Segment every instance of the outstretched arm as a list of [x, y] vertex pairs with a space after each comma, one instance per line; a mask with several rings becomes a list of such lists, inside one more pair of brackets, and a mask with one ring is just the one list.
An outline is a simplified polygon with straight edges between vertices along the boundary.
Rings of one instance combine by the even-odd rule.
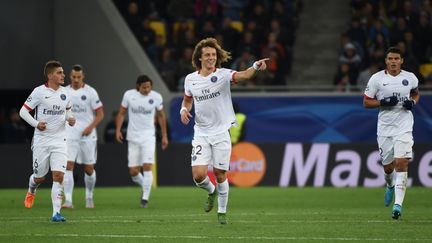
[[256, 73], [258, 71], [262, 71], [266, 69], [267, 68], [266, 61], [270, 60], [268, 59], [270, 58], [265, 58], [254, 62], [253, 66], [252, 66], [247, 69], [243, 71], [236, 72], [233, 76], [233, 81], [238, 82], [251, 79]]

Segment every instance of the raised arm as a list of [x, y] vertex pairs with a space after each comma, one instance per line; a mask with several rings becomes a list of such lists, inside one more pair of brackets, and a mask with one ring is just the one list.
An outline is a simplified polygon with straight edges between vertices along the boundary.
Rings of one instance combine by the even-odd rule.
[[265, 58], [254, 62], [253, 66], [252, 66], [247, 69], [243, 71], [236, 72], [233, 77], [234, 81], [236, 82], [240, 82], [242, 81], [251, 79], [256, 73], [258, 71], [262, 71], [266, 69], [267, 68], [266, 61], [270, 60], [268, 59], [270, 58]]

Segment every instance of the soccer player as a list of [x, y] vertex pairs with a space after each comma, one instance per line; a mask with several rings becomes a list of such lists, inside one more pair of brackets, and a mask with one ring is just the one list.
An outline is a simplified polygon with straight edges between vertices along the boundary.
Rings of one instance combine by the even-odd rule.
[[365, 108], [379, 108], [377, 128], [377, 140], [384, 170], [384, 176], [387, 185], [384, 198], [384, 205], [389, 206], [392, 202], [394, 195], [394, 204], [392, 210], [392, 218], [397, 219], [401, 216], [403, 203], [407, 185], [408, 162], [412, 157], [412, 147], [414, 143], [412, 134], [414, 119], [411, 111], [418, 102], [420, 97], [418, 89], [418, 80], [414, 74], [400, 69], [403, 62], [403, 58], [400, 50], [394, 47], [390, 47], [387, 51], [385, 57], [386, 69], [375, 73], [370, 79], [365, 90], [364, 95], [363, 104]]
[[[152, 168], [155, 161], [155, 149], [156, 145], [155, 128], [155, 117], [161, 128], [162, 137], [161, 144], [163, 151], [168, 147], [168, 141], [166, 119], [163, 107], [163, 97], [157, 92], [152, 89], [152, 81], [147, 75], [141, 75], [137, 77], [136, 85], [136, 89], [132, 89], [125, 92], [121, 104], [116, 120], [116, 140], [122, 144], [124, 139], [121, 130], [127, 110], [128, 115], [128, 122], [126, 138], [128, 142], [128, 166], [132, 181], [139, 185], [142, 189], [141, 207], [147, 209], [153, 180]], [[143, 171], [141, 174], [141, 167]]]
[[[267, 58], [254, 62], [253, 66], [243, 71], [234, 71], [229, 69], [221, 68], [221, 64], [225, 62], [231, 58], [230, 53], [221, 48], [216, 39], [212, 38], [207, 38], [200, 41], [195, 47], [192, 58], [192, 64], [196, 71], [187, 75], [185, 80], [184, 89], [184, 96], [180, 113], [181, 122], [185, 125], [189, 123], [192, 116], [190, 112], [195, 101], [195, 114], [194, 137], [192, 141], [192, 145], [191, 162], [193, 179], [196, 185], [209, 193], [208, 197], [204, 206], [204, 211], [209, 212], [212, 210], [216, 196], [218, 196], [218, 220], [220, 224], [227, 224], [226, 215], [229, 187], [226, 174], [229, 167], [231, 151], [231, 142], [230, 135], [228, 131], [231, 126], [236, 125], [236, 121], [231, 98], [231, 84], [250, 79], [260, 70], [265, 70]], [[212, 165], [217, 182], [217, 189], [211, 182], [207, 175], [208, 165]]]
[[[53, 182], [52, 186], [51, 195], [53, 210], [53, 214], [51, 220], [54, 222], [63, 222], [67, 220], [60, 214], [62, 200], [63, 188], [62, 184], [67, 162], [66, 131], [66, 123], [72, 126], [76, 123], [71, 110], [70, 96], [67, 89], [63, 87], [65, 75], [61, 64], [57, 61], [47, 61], [44, 70], [44, 74], [46, 83], [35, 88], [25, 102], [20, 111], [20, 115], [27, 123], [36, 128], [34, 134], [32, 143], [33, 159], [33, 173], [29, 179], [29, 188], [24, 202], [25, 208], [32, 208], [34, 202], [37, 187], [44, 181], [49, 169], [51, 169]], [[29, 112], [35, 110], [34, 118]]]
[[84, 82], [85, 75], [82, 66], [77, 64], [73, 66], [70, 75], [71, 84], [66, 87], [70, 94], [72, 105], [72, 111], [77, 121], [76, 125], [72, 127], [67, 127], [67, 134], [68, 160], [64, 180], [64, 187], [65, 201], [61, 208], [73, 208], [73, 204], [72, 197], [74, 185], [73, 171], [75, 162], [84, 165], [84, 175], [86, 204], [86, 208], [94, 208], [93, 193], [96, 182], [96, 172], [93, 168], [97, 158], [97, 139], [96, 128], [102, 120], [104, 116], [103, 105], [99, 98], [97, 91], [92, 87]]

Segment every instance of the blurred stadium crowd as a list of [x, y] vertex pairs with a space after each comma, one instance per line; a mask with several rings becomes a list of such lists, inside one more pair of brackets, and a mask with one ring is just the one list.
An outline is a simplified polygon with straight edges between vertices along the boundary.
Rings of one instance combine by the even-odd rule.
[[334, 83], [339, 91], [359, 90], [363, 90], [372, 74], [385, 67], [384, 60], [385, 51], [390, 46], [396, 46], [403, 52], [404, 60], [403, 69], [415, 73], [419, 80], [421, 85], [432, 85], [432, 29], [431, 25], [432, 15], [432, 4], [430, 0], [350, 0], [351, 12], [351, 18], [350, 23], [346, 31], [341, 34], [340, 41], [339, 61], [336, 76], [335, 74]]
[[174, 91], [183, 89], [184, 77], [189, 73], [195, 71], [191, 65], [191, 58], [194, 47], [198, 40], [208, 37], [215, 37], [224, 48], [232, 53], [232, 58], [227, 66], [237, 70], [243, 70], [251, 66], [255, 60], [265, 57], [270, 57], [269, 72], [259, 76], [247, 85], [258, 85], [262, 83], [269, 85], [285, 85], [285, 77], [291, 70], [293, 47], [295, 35], [299, 20], [298, 16], [302, 8], [302, 0], [174, 0], [138, 0], [130, 1], [114, 0], [116, 5], [139, 42], [165, 81], [170, 90]]

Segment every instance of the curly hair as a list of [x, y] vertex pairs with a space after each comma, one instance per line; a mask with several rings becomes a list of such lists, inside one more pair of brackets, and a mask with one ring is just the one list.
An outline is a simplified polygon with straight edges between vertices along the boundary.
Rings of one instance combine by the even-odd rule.
[[196, 70], [200, 70], [202, 68], [200, 59], [202, 55], [202, 49], [206, 47], [208, 47], [216, 49], [217, 58], [216, 67], [219, 68], [221, 67], [221, 64], [231, 59], [231, 53], [225, 50], [218, 44], [216, 39], [214, 38], [206, 38], [202, 40], [195, 46], [195, 48], [192, 57], [192, 64], [195, 69], [196, 67]]

